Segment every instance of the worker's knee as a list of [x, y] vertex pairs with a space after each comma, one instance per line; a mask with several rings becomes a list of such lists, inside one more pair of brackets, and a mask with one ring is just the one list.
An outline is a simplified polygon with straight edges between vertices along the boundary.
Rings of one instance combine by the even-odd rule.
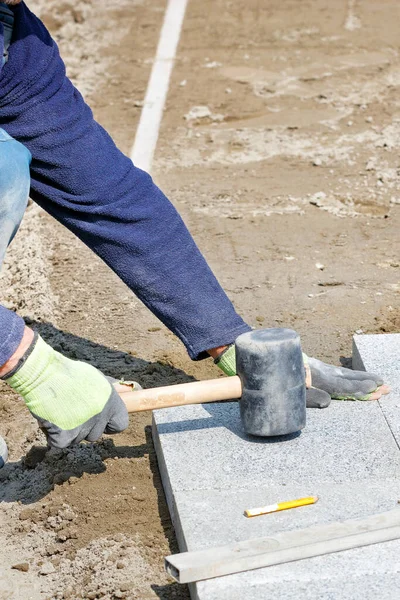
[[29, 151], [21, 144], [9, 136], [5, 131], [0, 128], [0, 262], [2, 259], [7, 246], [14, 236], [19, 226], [26, 208], [29, 194], [30, 184], [30, 168], [31, 156]]

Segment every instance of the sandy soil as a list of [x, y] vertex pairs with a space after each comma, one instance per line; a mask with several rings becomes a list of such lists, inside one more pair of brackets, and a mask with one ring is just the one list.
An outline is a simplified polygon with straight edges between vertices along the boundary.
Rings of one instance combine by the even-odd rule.
[[[178, 208], [240, 313], [254, 326], [292, 326], [301, 333], [305, 350], [323, 359], [348, 364], [353, 332], [400, 332], [399, 162], [400, 130], [398, 27], [400, 9], [396, 1], [313, 1], [190, 1], [154, 164], [154, 177]], [[1, 599], [189, 599], [188, 591], [170, 582], [163, 573], [163, 556], [177, 549], [160, 482], [147, 415], [132, 418], [129, 430], [117, 438], [59, 453], [29, 452], [44, 441], [20, 401], [3, 386], [0, 395], [0, 431], [9, 442], [11, 462], [0, 474]], [[211, 361], [193, 365], [178, 342], [98, 259], [33, 204], [11, 249], [0, 280], [1, 301], [20, 312], [49, 342], [69, 356], [89, 361], [115, 377], [134, 378], [149, 386], [217, 375]], [[128, 152], [134, 137], [165, 7], [161, 0], [31, 0], [30, 5], [39, 12], [59, 42], [72, 78], [90, 101], [97, 118], [110, 131], [123, 151]]]

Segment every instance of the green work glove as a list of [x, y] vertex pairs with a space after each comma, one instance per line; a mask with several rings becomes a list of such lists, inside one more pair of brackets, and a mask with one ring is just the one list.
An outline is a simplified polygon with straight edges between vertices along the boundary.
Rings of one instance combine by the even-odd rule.
[[[355, 371], [341, 367], [337, 367], [309, 357], [303, 353], [303, 358], [306, 370], [309, 370], [311, 386], [306, 389], [306, 402], [308, 408], [325, 408], [330, 404], [331, 398], [341, 400], [368, 400], [373, 399], [373, 395], [379, 387], [383, 385], [383, 381], [379, 376], [361, 371]], [[231, 376], [236, 374], [236, 363], [235, 346], [231, 345], [214, 361], [227, 375]]]
[[95, 441], [104, 433], [111, 434], [120, 432], [127, 428], [129, 419], [125, 404], [106, 377], [94, 367], [83, 362], [70, 360], [54, 350], [37, 334], [31, 346], [16, 368], [4, 379], [24, 400], [28, 408], [46, 434], [49, 446], [59, 448], [65, 448], [82, 440]]

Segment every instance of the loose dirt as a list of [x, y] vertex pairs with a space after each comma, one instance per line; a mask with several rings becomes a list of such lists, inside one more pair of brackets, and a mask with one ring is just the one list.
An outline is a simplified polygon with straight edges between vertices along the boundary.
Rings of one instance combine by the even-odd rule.
[[[400, 9], [396, 1], [313, 1], [189, 1], [152, 174], [177, 207], [238, 310], [252, 326], [292, 326], [301, 333], [305, 350], [327, 361], [348, 363], [353, 332], [378, 333], [400, 331], [399, 163], [400, 129], [398, 27]], [[1, 562], [0, 599], [188, 599], [188, 590], [169, 581], [163, 570], [163, 557], [177, 548], [162, 489], [151, 438], [149, 415], [134, 416], [128, 431], [119, 436], [63, 452], [43, 453], [43, 437], [17, 397], [2, 386], [0, 390], [0, 431], [10, 446], [10, 464], [0, 472], [0, 522]], [[109, 375], [139, 380], [145, 387], [217, 376], [212, 361], [191, 364], [179, 342], [142, 305], [118, 279], [78, 241], [32, 204], [10, 252], [0, 280], [1, 301], [21, 314], [57, 349], [72, 357], [91, 362]], [[59, 42], [70, 75], [88, 99], [98, 120], [108, 129], [124, 152], [130, 152], [166, 4], [160, 0], [33, 0], [28, 4], [43, 18]]]

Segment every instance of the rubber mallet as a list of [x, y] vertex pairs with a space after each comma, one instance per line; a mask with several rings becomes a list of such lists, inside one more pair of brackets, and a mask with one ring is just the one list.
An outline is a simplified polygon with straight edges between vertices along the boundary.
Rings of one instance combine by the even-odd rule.
[[274, 328], [270, 329], [255, 330], [241, 335], [235, 341], [237, 376], [216, 379], [122, 393], [121, 395], [129, 413], [186, 405], [206, 403], [227, 400], [239, 399], [241, 417], [244, 431], [249, 434], [259, 436], [277, 436], [290, 434], [301, 430], [306, 425], [306, 400], [305, 373], [299, 335], [291, 329]]

